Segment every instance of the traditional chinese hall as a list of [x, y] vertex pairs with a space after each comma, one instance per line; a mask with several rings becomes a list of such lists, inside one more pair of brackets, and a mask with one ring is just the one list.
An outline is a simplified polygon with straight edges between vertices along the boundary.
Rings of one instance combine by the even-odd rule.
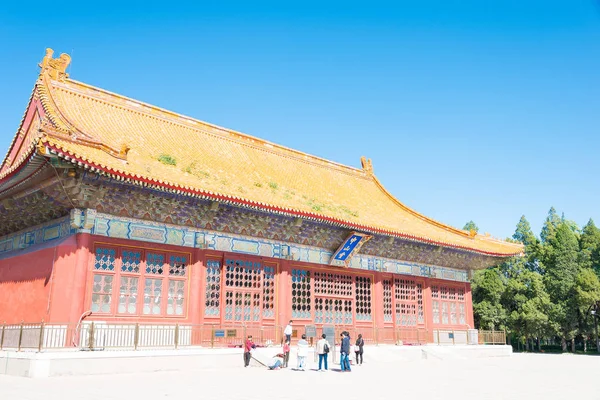
[[216, 329], [241, 337], [241, 332], [268, 332], [272, 341], [280, 341], [282, 328], [291, 318], [298, 333], [306, 326], [332, 326], [363, 335], [368, 340], [428, 343], [443, 340], [439, 332], [466, 332], [474, 327], [470, 280], [472, 271], [495, 265], [522, 252], [522, 246], [457, 229], [431, 219], [404, 205], [383, 187], [370, 160], [362, 157], [359, 168], [343, 165], [163, 109], [71, 79], [67, 72], [71, 57], [65, 53], [57, 56], [48, 48], [20, 123], [0, 168], [0, 323], [16, 325], [21, 323], [75, 326], [82, 323], [158, 325], [212, 327], [212, 340]]

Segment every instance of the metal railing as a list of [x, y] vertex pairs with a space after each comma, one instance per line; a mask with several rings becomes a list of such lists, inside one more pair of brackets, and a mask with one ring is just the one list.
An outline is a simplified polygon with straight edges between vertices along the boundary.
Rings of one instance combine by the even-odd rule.
[[479, 344], [503, 345], [507, 344], [506, 337], [506, 333], [507, 332], [503, 331], [479, 330], [478, 335], [479, 333]]
[[[283, 327], [278, 326], [212, 325], [127, 323], [92, 321], [80, 325], [70, 324], [23, 323], [0, 325], [0, 350], [33, 350], [37, 351], [58, 349], [77, 348], [84, 350], [122, 350], [159, 349], [241, 347], [247, 335], [252, 335], [256, 345], [263, 347], [281, 344], [283, 337]], [[360, 327], [335, 325], [334, 340], [338, 344], [340, 332], [347, 331], [354, 340], [361, 333], [366, 344], [420, 345], [429, 343], [446, 344], [505, 344], [506, 337], [503, 331], [445, 330], [440, 329], [431, 331], [414, 327]], [[304, 331], [304, 326], [298, 326], [295, 333], [298, 339]], [[316, 338], [320, 338], [323, 331], [323, 327], [315, 327]]]

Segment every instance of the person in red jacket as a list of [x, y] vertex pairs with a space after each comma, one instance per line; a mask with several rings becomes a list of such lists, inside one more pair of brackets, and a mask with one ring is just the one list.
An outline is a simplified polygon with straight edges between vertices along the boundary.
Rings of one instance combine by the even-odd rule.
[[257, 346], [253, 343], [252, 338], [252, 337], [253, 336], [249, 335], [246, 340], [244, 346], [244, 367], [248, 367], [250, 362], [251, 356], [251, 350], [255, 348]]

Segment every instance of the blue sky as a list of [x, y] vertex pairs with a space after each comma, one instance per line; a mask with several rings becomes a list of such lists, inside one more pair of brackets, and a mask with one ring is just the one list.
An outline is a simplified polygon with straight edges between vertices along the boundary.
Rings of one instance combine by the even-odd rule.
[[0, 152], [3, 157], [21, 119], [46, 47], [72, 54], [71, 77], [96, 86], [358, 168], [362, 154], [372, 159], [376, 176], [398, 199], [421, 213], [460, 228], [472, 218], [482, 230], [500, 238], [511, 235], [521, 215], [525, 214], [537, 234], [551, 205], [582, 226], [591, 216], [600, 225], [600, 162], [598, 158], [600, 139], [600, 6], [598, 1], [519, 1], [425, 1], [382, 2], [232, 2], [88, 2], [17, 2], [0, 6], [1, 89], [0, 106]]

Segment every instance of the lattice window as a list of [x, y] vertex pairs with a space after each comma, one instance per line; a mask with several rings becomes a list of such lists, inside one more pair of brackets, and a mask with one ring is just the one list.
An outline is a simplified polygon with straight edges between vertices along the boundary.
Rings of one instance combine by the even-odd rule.
[[91, 308], [92, 312], [101, 313], [110, 313], [112, 293], [113, 276], [110, 275], [94, 274], [92, 290], [92, 303]]
[[261, 289], [261, 270], [262, 272], [261, 264], [257, 262], [254, 263], [250, 261], [226, 259], [226, 286], [230, 287], [252, 289]]
[[403, 326], [413, 326], [417, 325], [417, 285], [414, 280], [406, 279], [395, 279], [396, 316], [396, 324]]
[[348, 325], [352, 324], [352, 300], [348, 300], [332, 298], [315, 298], [315, 323], [334, 324], [344, 324]]
[[252, 295], [252, 302], [251, 307], [252, 307], [250, 312], [252, 321], [257, 322], [260, 320], [261, 308], [261, 294], [258, 292], [254, 292]]
[[235, 295], [234, 314], [234, 320], [236, 321], [240, 321], [242, 320], [243, 312], [243, 307], [242, 300], [243, 294], [240, 292], [235, 292], [234, 295]]
[[263, 300], [262, 304], [263, 310], [263, 318], [274, 318], [275, 314], [274, 306], [275, 290], [275, 267], [265, 266], [263, 269]]
[[183, 315], [184, 307], [184, 303], [185, 281], [181, 280], [170, 280], [169, 285], [167, 303], [167, 315]]
[[144, 288], [144, 297], [143, 314], [157, 315], [161, 314], [162, 285], [162, 279], [154, 279], [146, 278]]
[[185, 276], [188, 261], [186, 256], [174, 255], [170, 255], [169, 260], [169, 275], [174, 276]]
[[417, 309], [418, 323], [420, 324], [424, 324], [424, 313], [423, 292], [423, 287], [422, 283], [417, 283], [416, 290], [417, 288]]
[[146, 260], [146, 273], [151, 274], [162, 275], [164, 267], [165, 260], [165, 256], [162, 254], [151, 253], [147, 253]]
[[352, 297], [352, 276], [348, 275], [327, 273], [323, 272], [315, 272], [315, 294], [318, 295]]
[[383, 280], [383, 292], [384, 322], [392, 322], [393, 317], [392, 302], [392, 289], [391, 280]]
[[456, 300], [456, 288], [452, 287], [451, 287], [449, 288], [448, 289], [448, 299], [454, 301]]
[[356, 319], [364, 321], [367, 320], [371, 320], [371, 278], [358, 276], [356, 279], [356, 293], [355, 297], [356, 301]]
[[206, 265], [206, 277], [205, 300], [205, 316], [220, 316], [220, 293], [221, 287], [220, 283], [221, 275], [221, 262], [216, 260], [207, 260]]
[[228, 290], [225, 294], [225, 319], [228, 320], [232, 320], [233, 318], [234, 304], [233, 292]]
[[121, 271], [129, 273], [139, 273], [140, 269], [141, 257], [142, 254], [141, 251], [132, 251], [124, 250], [121, 254]]
[[451, 302], [453, 303], [450, 303], [450, 323], [454, 325], [455, 324], [457, 324], [457, 305], [455, 302]]
[[133, 277], [122, 276], [120, 280], [120, 287], [119, 298], [118, 313], [125, 314], [136, 314], [137, 310], [138, 286], [139, 278]]
[[440, 322], [440, 314], [439, 301], [437, 300], [433, 300], [432, 303], [432, 309], [433, 319], [433, 323], [439, 324]]
[[447, 302], [442, 302], [442, 324], [448, 324], [449, 320], [449, 316], [448, 311], [449, 313], [449, 306], [448, 308], [449, 303]]
[[297, 269], [292, 269], [292, 318], [298, 318], [307, 319], [311, 318], [311, 275], [310, 271]]
[[114, 271], [115, 269], [116, 250], [111, 248], [97, 247], [95, 253], [95, 258], [94, 269], [104, 271]]
[[443, 300], [448, 300], [449, 291], [448, 287], [444, 286], [442, 286], [440, 290], [440, 298]]
[[[434, 323], [439, 324], [448, 324], [453, 325], [462, 324], [466, 324], [466, 316], [465, 312], [466, 308], [465, 301], [465, 289], [460, 287], [450, 286], [432, 286], [432, 297], [435, 299], [440, 299], [439, 303], [441, 308], [440, 315], [437, 319], [434, 317]], [[434, 293], [434, 288], [436, 289]]]

